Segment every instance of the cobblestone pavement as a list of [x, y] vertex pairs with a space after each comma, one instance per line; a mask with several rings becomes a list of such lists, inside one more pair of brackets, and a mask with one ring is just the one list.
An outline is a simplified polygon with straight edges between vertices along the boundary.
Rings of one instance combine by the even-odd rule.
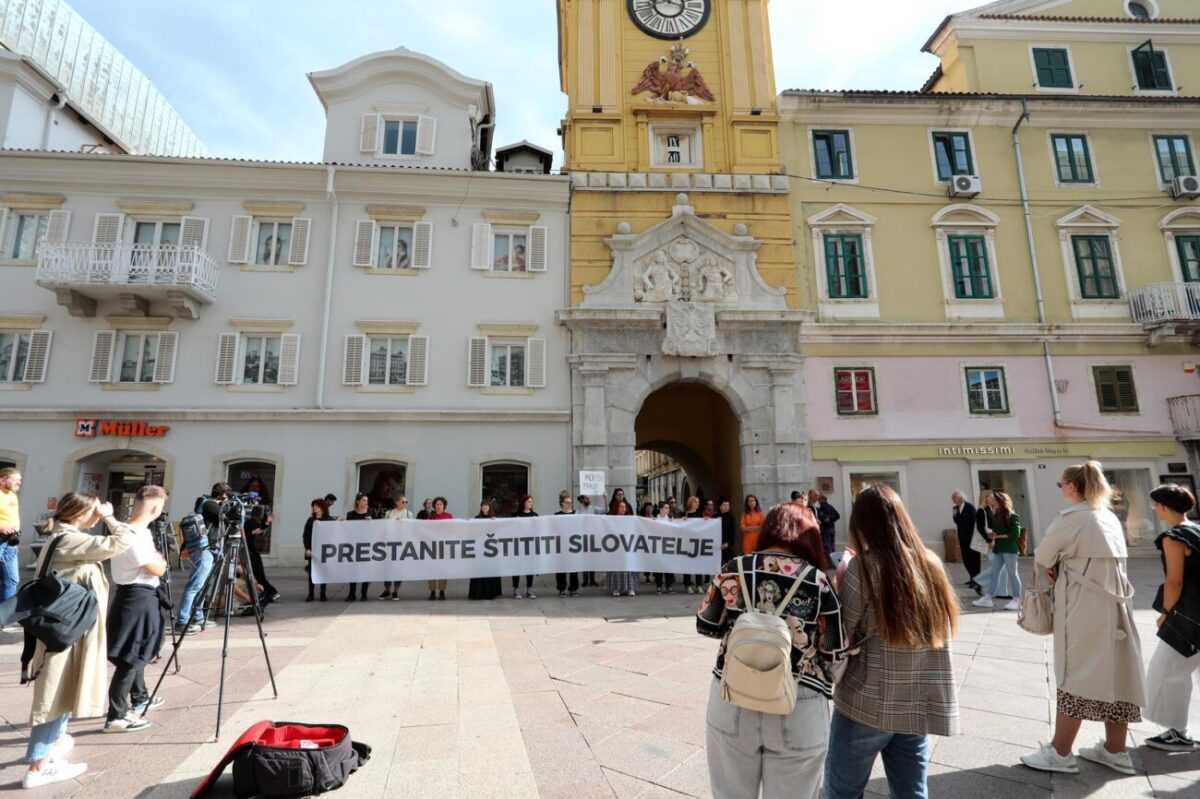
[[[182, 672], [167, 677], [162, 690], [167, 705], [151, 714], [152, 730], [104, 736], [96, 719], [72, 722], [77, 759], [91, 767], [78, 781], [40, 789], [33, 796], [185, 798], [241, 731], [260, 719], [343, 723], [374, 749], [372, 758], [338, 795], [348, 797], [619, 797], [709, 797], [704, 745], [704, 707], [716, 642], [696, 636], [692, 616], [698, 598], [684, 594], [613, 599], [597, 589], [577, 599], [560, 599], [543, 578], [537, 600], [426, 602], [423, 585], [410, 584], [403, 602], [345, 602], [340, 586], [326, 603], [303, 604], [301, 579], [276, 579], [286, 596], [271, 608], [265, 628], [280, 695], [272, 700], [264, 660], [252, 620], [236, 619], [231, 630], [221, 741], [212, 744], [222, 633], [220, 626], [189, 639], [181, 651]], [[1200, 754], [1170, 755], [1139, 747], [1133, 755], [1140, 774], [1128, 778], [1084, 761], [1079, 776], [1048, 775], [1019, 766], [1018, 756], [1049, 737], [1053, 695], [1049, 642], [1017, 629], [1014, 612], [969, 610], [955, 644], [964, 733], [934, 744], [930, 782], [933, 797], [1200, 797]], [[31, 690], [18, 684], [19, 636], [0, 633], [1, 790], [19, 787]], [[1154, 646], [1153, 612], [1147, 609], [1160, 575], [1157, 560], [1133, 561], [1143, 645], [1148, 657]], [[1100, 725], [1085, 724], [1078, 743], [1089, 746], [1101, 733]], [[1131, 733], [1133, 746], [1157, 731], [1139, 724]], [[1193, 697], [1192, 718], [1200, 729], [1200, 695]], [[881, 771], [868, 789], [886, 796]], [[465, 595], [465, 584], [451, 583], [451, 597]]]

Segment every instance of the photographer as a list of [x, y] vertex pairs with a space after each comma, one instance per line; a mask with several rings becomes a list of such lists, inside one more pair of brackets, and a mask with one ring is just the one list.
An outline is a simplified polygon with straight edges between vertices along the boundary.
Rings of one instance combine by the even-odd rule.
[[203, 517], [208, 539], [202, 542], [200, 547], [188, 547], [192, 568], [180, 599], [174, 621], [176, 633], [195, 633], [201, 630], [200, 623], [203, 618], [202, 609], [193, 607], [205, 583], [213, 564], [212, 543], [219, 537], [222, 508], [232, 490], [228, 483], [221, 482], [214, 485], [208, 498], [197, 501], [197, 510]]

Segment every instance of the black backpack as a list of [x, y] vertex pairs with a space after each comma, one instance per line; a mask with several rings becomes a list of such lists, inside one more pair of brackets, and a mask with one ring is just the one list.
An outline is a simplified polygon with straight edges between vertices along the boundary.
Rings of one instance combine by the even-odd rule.
[[209, 548], [210, 543], [207, 528], [202, 514], [197, 511], [182, 517], [179, 523], [184, 545], [191, 557]]
[[95, 625], [98, 615], [98, 601], [93, 591], [77, 583], [62, 579], [48, 569], [62, 536], [54, 536], [48, 544], [38, 576], [19, 590], [18, 594], [0, 605], [0, 625], [18, 621], [25, 629], [25, 642], [21, 658], [21, 681], [23, 685], [37, 677], [37, 670], [30, 676], [29, 668], [37, 641], [41, 641], [49, 653], [65, 651], [81, 639]]

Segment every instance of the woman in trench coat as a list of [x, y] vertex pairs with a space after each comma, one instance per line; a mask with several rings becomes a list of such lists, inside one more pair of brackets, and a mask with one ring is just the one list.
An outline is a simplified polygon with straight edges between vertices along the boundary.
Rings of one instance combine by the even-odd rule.
[[[39, 641], [30, 666], [39, 670], [34, 681], [30, 739], [25, 757], [30, 766], [24, 778], [24, 787], [30, 788], [73, 778], [86, 771], [86, 763], [68, 763], [61, 759], [73, 747], [73, 739], [65, 733], [67, 722], [72, 715], [83, 718], [105, 716], [107, 705], [107, 643], [105, 619], [108, 602], [108, 582], [101, 563], [128, 549], [134, 541], [133, 530], [114, 519], [111, 503], [101, 503], [93, 494], [69, 493], [60, 500], [52, 521], [50, 536], [37, 568], [49, 550], [49, 540], [59, 539], [50, 567], [62, 579], [82, 585], [95, 593], [100, 611], [92, 628], [70, 648], [62, 652], [48, 653]], [[94, 535], [84, 532], [102, 519], [109, 535]]]
[[1139, 638], [1132, 613], [1133, 588], [1126, 574], [1127, 551], [1121, 523], [1108, 507], [1112, 491], [1097, 461], [1066, 468], [1059, 484], [1064, 500], [1069, 503], [1046, 531], [1035, 552], [1035, 568], [1045, 569], [1054, 589], [1054, 661], [1057, 690], [1057, 712], [1053, 742], [1021, 758], [1024, 764], [1037, 770], [1075, 773], [1079, 770], [1072, 748], [1083, 720], [1104, 722], [1106, 739], [1093, 747], [1080, 748], [1079, 756], [1127, 775], [1135, 773], [1126, 745], [1128, 724], [1141, 722], [1140, 706], [1144, 703], [1144, 675]]

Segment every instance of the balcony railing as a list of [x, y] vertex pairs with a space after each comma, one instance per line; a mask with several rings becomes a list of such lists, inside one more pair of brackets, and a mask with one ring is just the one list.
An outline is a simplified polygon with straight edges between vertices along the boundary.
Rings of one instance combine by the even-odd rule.
[[1153, 283], [1130, 293], [1131, 312], [1134, 322], [1148, 326], [1187, 322], [1193, 323], [1200, 322], [1200, 283]]
[[86, 292], [88, 287], [115, 287], [134, 292], [143, 287], [157, 287], [192, 290], [208, 302], [214, 298], [219, 274], [219, 263], [200, 248], [163, 244], [55, 244], [43, 246], [40, 252], [36, 276], [38, 284], [48, 288], [69, 287]]
[[1176, 436], [1179, 440], [1200, 440], [1200, 394], [1179, 396], [1168, 399], [1168, 406]]

